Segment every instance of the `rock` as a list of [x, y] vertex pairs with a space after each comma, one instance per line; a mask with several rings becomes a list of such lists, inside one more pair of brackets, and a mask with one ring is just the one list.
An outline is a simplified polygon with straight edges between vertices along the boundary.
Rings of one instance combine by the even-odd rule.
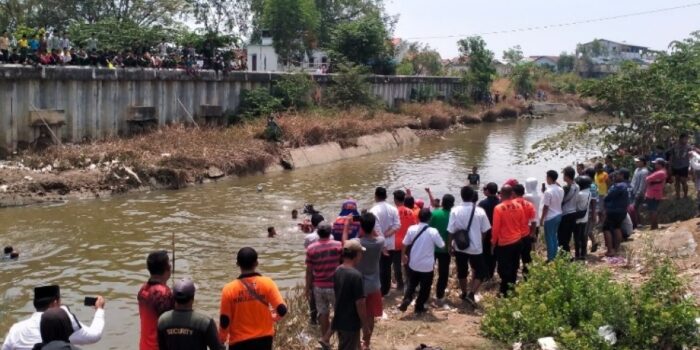
[[97, 169], [97, 165], [95, 164], [91, 164], [88, 166], [88, 170], [92, 171]]
[[166, 158], [171, 157], [171, 154], [169, 153], [163, 153], [162, 152], [161, 157]]
[[686, 227], [682, 225], [674, 226], [654, 237], [654, 241], [653, 244], [654, 248], [666, 253], [672, 257], [682, 257], [693, 256], [697, 247], [697, 243], [694, 238], [692, 232]]
[[8, 188], [8, 185], [4, 185], [0, 186], [0, 192], [7, 192]]
[[538, 339], [538, 346], [539, 344], [541, 350], [557, 350], [559, 349], [553, 337], [546, 337]]
[[608, 325], [600, 327], [599, 327], [598, 331], [598, 335], [604, 339], [607, 344], [611, 345], [615, 345], [617, 341], [616, 335], [612, 326]]
[[30, 176], [26, 176], [25, 175], [24, 180], [29, 181], [33, 181], [33, 178]]
[[222, 170], [217, 167], [213, 166], [210, 166], [207, 171], [207, 173], [206, 175], [208, 178], [215, 179], [221, 178], [225, 176], [225, 174]]

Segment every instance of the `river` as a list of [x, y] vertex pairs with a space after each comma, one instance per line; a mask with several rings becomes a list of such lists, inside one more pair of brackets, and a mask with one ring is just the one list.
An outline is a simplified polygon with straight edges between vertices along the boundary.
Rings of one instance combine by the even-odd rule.
[[[0, 209], [0, 246], [11, 244], [21, 251], [21, 260], [0, 265], [0, 337], [4, 337], [12, 323], [27, 317], [33, 312], [32, 299], [34, 286], [60, 283], [63, 303], [69, 305], [82, 321], [89, 324], [93, 311], [81, 303], [85, 296], [104, 295], [107, 301], [105, 334], [101, 342], [85, 349], [125, 349], [137, 347], [139, 327], [136, 293], [147, 277], [145, 258], [151, 250], [171, 248], [172, 232], [176, 237], [176, 277], [193, 277], [198, 286], [195, 308], [217, 319], [219, 296], [222, 286], [237, 276], [234, 260], [235, 251], [244, 246], [254, 246], [260, 254], [260, 271], [273, 278], [281, 288], [289, 288], [302, 280], [304, 269], [303, 234], [297, 230], [289, 214], [293, 208], [301, 209], [305, 203], [312, 203], [329, 219], [334, 219], [342, 200], [348, 197], [357, 198], [362, 209], [370, 206], [374, 188], [379, 185], [388, 187], [390, 192], [398, 188], [411, 187], [418, 198], [427, 199], [423, 189], [429, 186], [438, 197], [449, 191], [457, 196], [473, 165], [479, 166], [482, 180], [500, 183], [511, 177], [522, 180], [535, 175], [541, 182], [547, 169], [560, 169], [574, 161], [574, 156], [526, 165], [517, 165], [518, 161], [524, 160], [532, 144], [542, 138], [566, 127], [574, 119], [565, 117], [480, 124], [446, 136], [423, 139], [419, 146], [290, 172], [233, 179], [177, 191], [160, 191], [34, 207]], [[274, 239], [265, 238], [267, 226], [276, 226], [279, 236]]]

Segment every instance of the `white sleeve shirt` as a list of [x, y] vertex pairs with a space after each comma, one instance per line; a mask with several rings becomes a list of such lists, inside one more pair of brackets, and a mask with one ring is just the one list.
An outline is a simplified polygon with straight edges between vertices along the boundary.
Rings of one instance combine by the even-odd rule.
[[446, 245], [439, 233], [435, 228], [429, 227], [416, 239], [418, 235], [427, 224], [421, 222], [420, 224], [411, 226], [408, 230], [403, 242], [404, 246], [412, 244], [409, 261], [409, 268], [414, 271], [421, 272], [433, 272], [435, 259], [434, 254], [435, 247], [442, 248]]
[[[40, 331], [40, 325], [42, 312], [35, 312], [30, 318], [19, 322], [13, 325], [8, 333], [0, 350], [31, 350], [35, 344], [42, 342]], [[69, 338], [71, 343], [77, 345], [84, 345], [97, 343], [101, 339], [105, 323], [104, 318], [104, 309], [98, 309], [95, 313], [92, 323], [89, 327], [81, 324], [65, 305], [60, 307], [68, 313], [74, 332]]]

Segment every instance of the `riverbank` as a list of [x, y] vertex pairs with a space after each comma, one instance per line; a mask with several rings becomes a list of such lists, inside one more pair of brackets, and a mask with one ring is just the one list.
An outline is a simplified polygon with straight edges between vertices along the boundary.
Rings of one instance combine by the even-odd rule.
[[[283, 142], [269, 142], [264, 139], [265, 121], [257, 120], [223, 129], [176, 125], [169, 126], [150, 133], [128, 138], [116, 138], [98, 142], [52, 146], [42, 151], [25, 151], [0, 163], [0, 207], [20, 206], [80, 199], [101, 198], [123, 193], [159, 189], [177, 189], [218, 180], [222, 178], [310, 166], [389, 150], [418, 143], [420, 137], [442, 132], [454, 126], [516, 118], [524, 113], [525, 107], [519, 102], [498, 105], [486, 110], [454, 108], [445, 103], [438, 101], [426, 104], [403, 104], [396, 113], [361, 109], [342, 111], [315, 110], [302, 113], [284, 113], [276, 120], [283, 132]], [[556, 113], [583, 113], [582, 109], [561, 104]], [[551, 108], [544, 104], [536, 104], [537, 108]]]

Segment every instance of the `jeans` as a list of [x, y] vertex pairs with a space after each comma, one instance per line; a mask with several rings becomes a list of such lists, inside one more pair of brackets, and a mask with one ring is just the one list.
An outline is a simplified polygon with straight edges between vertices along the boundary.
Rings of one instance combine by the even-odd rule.
[[498, 263], [498, 273], [501, 279], [500, 290], [501, 295], [506, 296], [507, 291], [513, 286], [514, 286], [517, 280], [517, 274], [519, 267], [519, 263], [521, 256], [522, 249], [521, 240], [509, 245], [495, 247], [495, 253]]
[[448, 284], [449, 273], [449, 269], [451, 257], [448, 252], [436, 252], [435, 257], [438, 263], [438, 276], [436, 288], [436, 298], [440, 299], [444, 298], [446, 288]]
[[434, 274], [433, 272], [418, 272], [408, 268], [408, 286], [405, 291], [402, 305], [409, 305], [412, 301], [414, 297], [415, 291], [420, 284], [420, 289], [416, 300], [415, 307], [415, 312], [421, 312], [425, 311], [424, 304], [428, 301]]
[[395, 250], [388, 250], [389, 256], [381, 255], [380, 262], [380, 278], [381, 290], [383, 297], [389, 293], [391, 286], [391, 271], [393, 266], [394, 277], [397, 282], [397, 289], [402, 290], [404, 286], [403, 272], [401, 260], [401, 251]]
[[573, 235], [576, 229], [576, 213], [571, 213], [562, 216], [557, 232], [558, 238], [558, 244], [565, 252], [570, 252], [570, 242]]
[[562, 215], [557, 215], [557, 216], [544, 222], [545, 239], [546, 243], [547, 251], [547, 260], [550, 261], [554, 260], [556, 258], [558, 246], [558, 237], [557, 239], [558, 232], [558, 228], [560, 224], [562, 219]]
[[587, 223], [576, 223], [576, 231], [574, 237], [575, 253], [575, 257], [583, 259], [587, 254], [587, 248], [588, 238], [586, 230], [587, 228]]

